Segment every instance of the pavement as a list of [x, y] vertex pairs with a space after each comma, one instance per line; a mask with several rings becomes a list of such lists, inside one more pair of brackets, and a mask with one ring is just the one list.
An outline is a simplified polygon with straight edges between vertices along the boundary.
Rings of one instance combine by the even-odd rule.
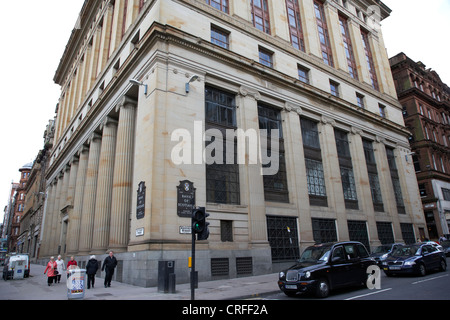
[[[280, 291], [277, 284], [278, 276], [278, 272], [264, 275], [200, 282], [195, 290], [195, 300], [226, 300], [257, 299], [265, 295]], [[44, 274], [44, 266], [36, 264], [31, 264], [30, 277], [25, 279], [4, 281], [0, 279], [0, 300], [69, 300], [67, 292], [66, 279], [65, 275], [62, 276], [60, 283], [48, 286], [47, 281], [47, 275]], [[104, 288], [103, 283], [104, 279], [96, 277], [95, 284], [95, 288], [87, 289], [85, 287], [83, 300], [191, 300], [191, 291], [189, 283], [183, 284], [176, 284], [176, 293], [170, 293], [158, 292], [158, 287], [150, 287], [146, 288], [113, 281], [110, 288]]]

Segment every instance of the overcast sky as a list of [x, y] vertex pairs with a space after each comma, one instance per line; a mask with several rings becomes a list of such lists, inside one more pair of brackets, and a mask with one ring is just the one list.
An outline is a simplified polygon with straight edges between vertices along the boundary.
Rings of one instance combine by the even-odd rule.
[[[3, 222], [3, 209], [6, 204], [12, 181], [18, 182], [20, 177], [19, 168], [25, 164], [34, 161], [37, 154], [43, 147], [43, 134], [49, 119], [53, 119], [55, 109], [60, 93], [60, 87], [52, 82], [54, 75], [80, 11], [84, 0], [22, 0], [20, 1], [3, 1], [0, 13], [0, 105], [3, 112], [0, 118], [1, 147], [2, 151], [0, 170], [0, 223]], [[391, 16], [382, 22], [382, 29], [389, 57], [402, 51], [415, 61], [421, 60], [427, 67], [436, 70], [444, 82], [450, 85], [450, 65], [448, 57], [450, 50], [449, 34], [450, 30], [450, 0], [384, 0], [385, 4], [393, 10]]]

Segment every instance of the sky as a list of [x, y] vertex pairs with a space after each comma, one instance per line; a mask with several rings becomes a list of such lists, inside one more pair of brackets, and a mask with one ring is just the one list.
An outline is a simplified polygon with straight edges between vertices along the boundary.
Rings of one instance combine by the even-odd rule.
[[[3, 1], [1, 6], [0, 21], [0, 107], [3, 112], [0, 118], [0, 129], [2, 154], [0, 168], [0, 223], [3, 223], [3, 209], [7, 203], [12, 181], [18, 182], [20, 177], [19, 168], [33, 161], [43, 146], [43, 135], [48, 121], [55, 116], [55, 110], [60, 94], [60, 87], [53, 82], [54, 75], [85, 0], [22, 0], [20, 1]], [[392, 11], [391, 16], [382, 21], [382, 30], [389, 58], [402, 51], [414, 61], [422, 61], [427, 67], [436, 70], [442, 81], [450, 86], [450, 60], [448, 56], [450, 49], [450, 0], [383, 0]]]

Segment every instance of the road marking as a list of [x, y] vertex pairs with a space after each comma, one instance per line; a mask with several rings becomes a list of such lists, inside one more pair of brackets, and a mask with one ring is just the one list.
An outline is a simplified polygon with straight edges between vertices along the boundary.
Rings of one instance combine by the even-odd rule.
[[447, 277], [449, 275], [447, 274], [444, 275], [436, 277], [434, 277], [418, 281], [412, 283], [413, 285], [416, 284], [432, 280], [438, 279], [443, 277]]
[[344, 299], [347, 300], [351, 300], [356, 299], [367, 296], [380, 293], [387, 291], [392, 290], [392, 288], [386, 288], [388, 289], [377, 290], [373, 292], [367, 294], [355, 296], [350, 298]]

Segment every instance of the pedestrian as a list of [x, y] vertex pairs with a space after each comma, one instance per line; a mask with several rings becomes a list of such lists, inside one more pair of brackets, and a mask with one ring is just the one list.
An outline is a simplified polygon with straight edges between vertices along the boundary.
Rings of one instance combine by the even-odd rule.
[[55, 283], [60, 283], [61, 275], [62, 275], [64, 270], [65, 270], [65, 266], [64, 261], [61, 256], [62, 255], [58, 255], [56, 262], [57, 266], [57, 272], [58, 272], [56, 276]]
[[110, 251], [108, 256], [105, 259], [102, 266], [102, 271], [106, 270], [105, 271], [106, 273], [104, 283], [105, 288], [109, 287], [111, 286], [111, 282], [114, 272], [114, 270], [117, 265], [117, 261], [115, 257], [114, 256], [113, 251]]
[[67, 270], [70, 271], [68, 270], [75, 269], [77, 267], [77, 263], [74, 259], [74, 256], [71, 256], [69, 261], [67, 265]]
[[49, 261], [44, 272], [45, 275], [47, 272], [48, 282], [48, 286], [52, 286], [51, 285], [55, 279], [57, 271], [57, 264], [53, 256], [52, 256]]
[[88, 278], [87, 289], [91, 289], [90, 288], [92, 284], [92, 288], [94, 288], [95, 280], [95, 276], [98, 269], [98, 262], [95, 255], [92, 255], [86, 266], [86, 271]]

